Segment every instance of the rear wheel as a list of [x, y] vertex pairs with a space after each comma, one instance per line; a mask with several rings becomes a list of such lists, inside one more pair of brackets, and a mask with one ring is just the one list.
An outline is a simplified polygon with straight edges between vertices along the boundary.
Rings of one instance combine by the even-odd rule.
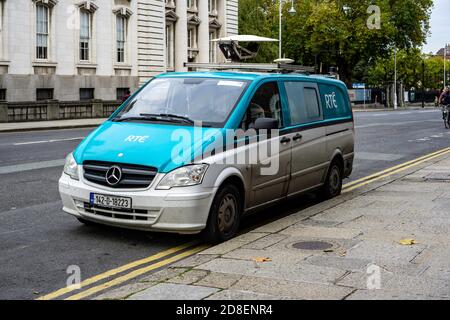
[[227, 241], [235, 236], [239, 228], [240, 219], [243, 208], [242, 207], [242, 203], [238, 188], [231, 184], [227, 184], [220, 188], [215, 197], [211, 208], [206, 228], [205, 227], [204, 234], [205, 238], [208, 242], [217, 243]]
[[330, 199], [335, 197], [341, 194], [343, 181], [343, 168], [342, 164], [338, 161], [333, 161], [330, 166], [324, 185], [321, 191], [321, 196], [325, 199]]

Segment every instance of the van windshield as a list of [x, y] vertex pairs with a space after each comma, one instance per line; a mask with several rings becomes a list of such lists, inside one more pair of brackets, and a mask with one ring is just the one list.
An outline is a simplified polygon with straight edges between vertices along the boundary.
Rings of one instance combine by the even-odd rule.
[[228, 118], [242, 94], [247, 85], [246, 81], [203, 78], [157, 78], [148, 83], [134, 98], [130, 100], [127, 104], [113, 119], [113, 121], [143, 121], [181, 123], [193, 125], [196, 122], [202, 122], [202, 125], [216, 127], [222, 127]]

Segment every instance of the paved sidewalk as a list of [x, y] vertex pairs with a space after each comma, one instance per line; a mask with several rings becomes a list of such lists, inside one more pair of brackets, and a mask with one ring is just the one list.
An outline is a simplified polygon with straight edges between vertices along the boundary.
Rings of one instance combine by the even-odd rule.
[[432, 106], [425, 106], [425, 108], [423, 108], [419, 106], [415, 106], [399, 107], [398, 109], [379, 107], [381, 108], [365, 108], [362, 106], [358, 105], [358, 106], [351, 107], [354, 112], [397, 112], [419, 110], [442, 110], [438, 107]]
[[31, 121], [27, 122], [5, 123], [0, 123], [0, 133], [3, 132], [29, 131], [38, 130], [65, 129], [63, 128], [75, 128], [92, 127], [97, 126], [107, 120], [105, 117], [100, 119], [96, 118], [97, 119], [82, 119], [66, 120], [44, 121]]
[[[385, 179], [370, 184], [266, 225], [179, 262], [164, 270], [98, 296], [97, 299], [313, 299], [450, 299], [450, 155], [444, 155]], [[317, 240], [316, 246], [330, 244], [317, 250], [296, 249], [298, 245]], [[412, 238], [416, 244], [404, 245], [399, 241]]]

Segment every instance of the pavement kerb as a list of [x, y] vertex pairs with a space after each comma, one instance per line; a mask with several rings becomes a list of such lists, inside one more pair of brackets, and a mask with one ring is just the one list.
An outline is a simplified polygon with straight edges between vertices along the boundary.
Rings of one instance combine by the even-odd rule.
[[[69, 120], [47, 121], [32, 122], [22, 123], [0, 123], [0, 133], [24, 132], [31, 131], [40, 131], [62, 129], [68, 129], [85, 128], [96, 127], [108, 119], [102, 118], [100, 119], [87, 119]], [[17, 125], [19, 127], [13, 127], [13, 125]]]
[[389, 108], [367, 108], [365, 109], [361, 107], [354, 107], [351, 109], [355, 112], [402, 112], [406, 111], [423, 110], [440, 110], [440, 108], [438, 107], [431, 107], [429, 106], [424, 108], [420, 107], [401, 107], [397, 109]]

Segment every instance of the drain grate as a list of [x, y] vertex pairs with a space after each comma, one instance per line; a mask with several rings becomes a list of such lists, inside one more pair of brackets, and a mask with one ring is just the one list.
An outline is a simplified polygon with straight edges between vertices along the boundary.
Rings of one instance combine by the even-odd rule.
[[331, 249], [334, 245], [331, 243], [323, 241], [303, 241], [293, 244], [293, 248], [299, 249], [302, 250], [315, 250], [319, 251], [319, 250], [323, 251], [324, 250]]

